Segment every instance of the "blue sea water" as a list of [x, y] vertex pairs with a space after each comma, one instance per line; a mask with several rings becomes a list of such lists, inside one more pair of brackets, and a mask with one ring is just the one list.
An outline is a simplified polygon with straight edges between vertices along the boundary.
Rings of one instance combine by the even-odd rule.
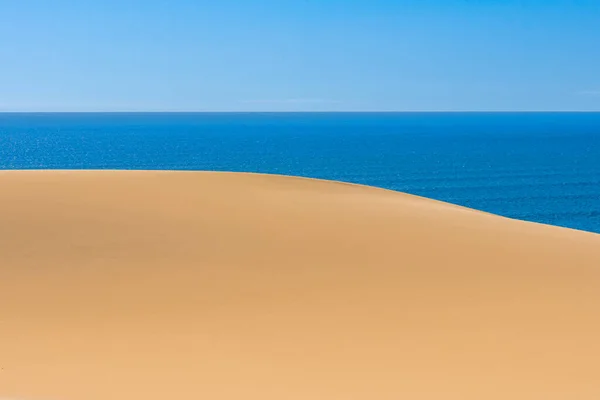
[[0, 169], [155, 169], [248, 171], [306, 176], [367, 184], [438, 199], [510, 217], [592, 231], [600, 233], [600, 113], [349, 113], [293, 114], [202, 113], [24, 114], [0, 114]]

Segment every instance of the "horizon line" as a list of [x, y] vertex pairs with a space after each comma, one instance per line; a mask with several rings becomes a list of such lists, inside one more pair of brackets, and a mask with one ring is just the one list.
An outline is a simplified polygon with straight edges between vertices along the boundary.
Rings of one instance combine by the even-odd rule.
[[600, 113], [600, 110], [354, 110], [322, 111], [282, 111], [274, 110], [258, 111], [252, 110], [244, 111], [222, 110], [215, 110], [211, 111], [207, 110], [91, 110], [87, 111], [69, 110], [16, 110], [8, 111], [0, 110], [0, 114], [101, 114], [344, 114], [411, 114], [444, 113], [448, 114], [453, 113], [470, 113], [474, 114], [505, 113]]

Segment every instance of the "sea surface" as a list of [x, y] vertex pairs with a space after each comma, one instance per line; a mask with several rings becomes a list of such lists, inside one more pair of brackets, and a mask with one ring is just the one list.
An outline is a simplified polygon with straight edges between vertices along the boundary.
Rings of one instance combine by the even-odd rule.
[[600, 233], [600, 113], [258, 113], [103, 113], [97, 114], [23, 113], [19, 114], [0, 114], [0, 169], [146, 169], [246, 171], [295, 175], [345, 181], [382, 187], [437, 199], [514, 218], [586, 230]]

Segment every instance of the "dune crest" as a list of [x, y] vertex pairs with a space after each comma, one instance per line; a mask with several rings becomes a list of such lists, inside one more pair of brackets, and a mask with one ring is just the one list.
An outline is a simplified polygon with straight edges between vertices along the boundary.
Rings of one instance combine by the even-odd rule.
[[291, 177], [231, 173], [119, 171], [0, 171], [0, 398], [36, 400], [156, 399], [179, 398], [288, 400], [507, 399], [599, 399], [600, 390], [600, 235], [504, 218], [448, 204], [376, 188]]

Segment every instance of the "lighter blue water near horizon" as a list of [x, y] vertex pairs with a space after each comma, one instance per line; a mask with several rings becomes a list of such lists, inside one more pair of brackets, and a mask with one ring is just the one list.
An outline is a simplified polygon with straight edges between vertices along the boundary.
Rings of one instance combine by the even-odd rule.
[[99, 113], [79, 114], [57, 113], [0, 113], [0, 169], [151, 169], [241, 171], [283, 174], [344, 181], [383, 187], [449, 202], [514, 218], [580, 229], [600, 233], [600, 113], [246, 113]]

